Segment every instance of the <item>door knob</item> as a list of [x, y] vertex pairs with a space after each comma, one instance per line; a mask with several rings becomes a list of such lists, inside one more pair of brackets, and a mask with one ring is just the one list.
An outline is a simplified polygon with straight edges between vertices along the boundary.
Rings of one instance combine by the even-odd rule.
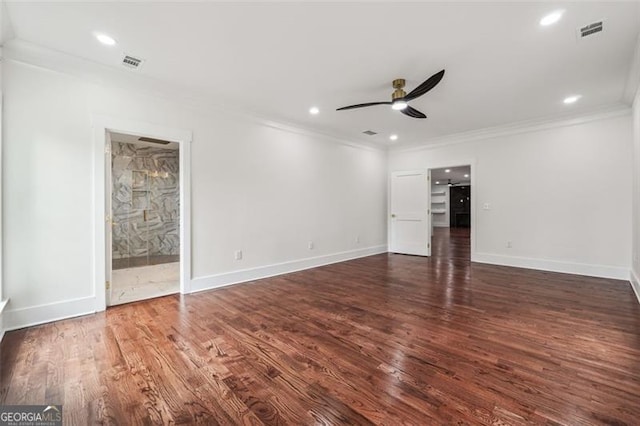
[[391, 214], [391, 217], [394, 218], [397, 216], [395, 214]]

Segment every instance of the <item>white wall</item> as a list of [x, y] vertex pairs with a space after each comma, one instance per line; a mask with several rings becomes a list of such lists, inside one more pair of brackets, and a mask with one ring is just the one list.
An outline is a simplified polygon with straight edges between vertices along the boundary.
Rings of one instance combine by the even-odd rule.
[[632, 262], [632, 284], [640, 303], [640, 88], [636, 95], [633, 105], [633, 142], [634, 146], [633, 161], [634, 165], [633, 186], [632, 192], [633, 208], [632, 216], [633, 220], [632, 227], [632, 253], [633, 257]]
[[[393, 151], [389, 154], [389, 171], [427, 167], [475, 160], [474, 178], [476, 214], [475, 260], [485, 262], [628, 279], [631, 256], [631, 217], [632, 145], [631, 116], [626, 115], [579, 124], [552, 127], [545, 129], [426, 149]], [[483, 203], [490, 203], [491, 210], [482, 210]], [[506, 248], [507, 241], [512, 241], [513, 248]]]
[[[4, 318], [4, 314], [3, 314], [6, 303], [3, 293], [3, 274], [2, 270], [3, 264], [3, 247], [2, 226], [3, 222], [2, 217], [2, 157], [3, 148], [2, 123], [3, 125], [2, 101], [3, 97], [2, 92], [2, 85], [3, 77], [2, 73], [3, 65], [2, 48], [0, 45], [0, 342], [5, 334]], [[4, 15], [3, 6], [5, 5], [0, 3], [0, 35], [2, 32], [2, 19]]]
[[[5, 246], [5, 291], [10, 300], [11, 327], [23, 326], [26, 321], [37, 322], [92, 310], [93, 191], [91, 114], [98, 114], [125, 118], [193, 131], [192, 158], [192, 273], [200, 288], [207, 287], [209, 278], [221, 274], [315, 257], [331, 260], [386, 250], [386, 153], [381, 150], [342, 144], [322, 136], [283, 130], [265, 125], [251, 119], [193, 108], [167, 100], [91, 83], [72, 76], [7, 59], [5, 66], [5, 154], [4, 158]], [[243, 250], [243, 260], [234, 260], [234, 250]], [[310, 240], [316, 245], [312, 251], [306, 247]]]
[[[192, 130], [192, 272], [196, 290], [231, 280], [381, 251], [386, 249], [387, 155], [383, 151], [343, 144], [318, 135], [284, 130], [254, 120], [107, 86], [11, 60], [5, 61], [3, 88], [5, 100], [3, 173], [5, 296], [12, 299], [4, 320], [12, 328], [93, 310], [93, 144], [90, 118], [94, 113]], [[633, 146], [630, 115], [429, 149], [390, 152], [388, 166], [391, 171], [474, 161], [475, 205], [491, 202], [491, 211], [477, 210], [475, 260], [605, 276], [627, 277], [631, 260], [631, 194]], [[233, 260], [233, 251], [241, 249], [245, 253], [242, 261]], [[638, 189], [636, 185], [634, 218], [638, 218]], [[635, 164], [640, 164], [637, 132]], [[633, 235], [638, 252], [638, 220]], [[315, 241], [315, 250], [307, 250], [308, 241]], [[506, 241], [513, 241], [513, 249], [505, 248]], [[550, 191], [561, 183], [563, 191]], [[637, 105], [633, 113], [638, 127]]]

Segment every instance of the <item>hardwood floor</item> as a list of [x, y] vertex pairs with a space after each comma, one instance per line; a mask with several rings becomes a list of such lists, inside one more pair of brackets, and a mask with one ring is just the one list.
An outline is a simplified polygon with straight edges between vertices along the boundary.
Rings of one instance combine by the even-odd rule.
[[172, 296], [111, 308], [108, 312], [7, 333], [0, 347], [0, 404], [64, 404], [64, 424], [77, 425], [100, 423], [128, 425], [139, 424], [348, 424], [425, 425], [458, 424], [501, 425], [538, 424], [588, 425], [593, 424], [640, 425], [640, 307], [627, 282], [469, 263], [467, 233], [436, 231], [432, 258], [384, 254], [188, 296]]

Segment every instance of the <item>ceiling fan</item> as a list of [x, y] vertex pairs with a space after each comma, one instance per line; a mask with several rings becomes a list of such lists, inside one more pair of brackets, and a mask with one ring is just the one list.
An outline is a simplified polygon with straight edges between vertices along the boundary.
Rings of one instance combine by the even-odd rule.
[[452, 182], [452, 179], [448, 179], [447, 186], [452, 187], [462, 185], [469, 185], [462, 182]]
[[397, 110], [410, 117], [424, 119], [426, 115], [408, 105], [408, 102], [423, 95], [432, 89], [440, 82], [444, 75], [445, 69], [433, 75], [407, 94], [403, 89], [405, 85], [405, 79], [399, 79], [393, 80], [392, 85], [395, 90], [392, 95], [392, 101], [374, 102], [352, 105], [339, 108], [336, 111], [346, 110], [365, 107], [379, 105], [391, 105], [392, 109]]

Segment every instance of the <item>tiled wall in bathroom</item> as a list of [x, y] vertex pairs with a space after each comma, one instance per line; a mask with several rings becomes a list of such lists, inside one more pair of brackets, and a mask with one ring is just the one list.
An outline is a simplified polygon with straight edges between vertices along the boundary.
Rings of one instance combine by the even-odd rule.
[[179, 254], [179, 150], [117, 142], [112, 142], [112, 195], [113, 231], [112, 235], [113, 259], [119, 259], [133, 257]]

